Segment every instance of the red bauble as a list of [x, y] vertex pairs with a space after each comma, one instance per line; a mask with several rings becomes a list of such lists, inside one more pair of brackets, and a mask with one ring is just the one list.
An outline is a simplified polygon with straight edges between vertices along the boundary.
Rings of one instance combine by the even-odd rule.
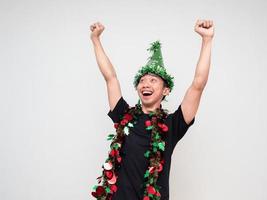
[[124, 126], [128, 123], [128, 120], [126, 119], [122, 119], [124, 120], [121, 120], [120, 124]]
[[118, 163], [119, 162], [120, 163], [122, 159], [119, 155], [117, 158]]
[[154, 194], [152, 195], [156, 194], [156, 191], [154, 187], [152, 186], [148, 186], [147, 189], [148, 194]]
[[146, 120], [145, 123], [146, 128], [147, 127], [152, 125], [151, 121], [150, 120]]
[[154, 173], [155, 169], [155, 167], [150, 167], [149, 169], [149, 173], [152, 174]]
[[157, 196], [161, 196], [161, 194], [157, 191], [155, 195]]
[[124, 115], [124, 119], [129, 120], [127, 121], [131, 121], [133, 118], [133, 116], [131, 114], [127, 113]]
[[162, 130], [165, 132], [169, 131], [168, 130], [168, 126], [164, 124], [162, 126]]
[[118, 153], [118, 150], [113, 149], [112, 151], [111, 149], [110, 156], [114, 157], [114, 156], [118, 155], [119, 151]]
[[114, 128], [117, 129], [119, 125], [119, 123], [114, 123]]
[[163, 168], [162, 164], [160, 163], [158, 167], [158, 172], [161, 172]]
[[115, 184], [117, 180], [117, 178], [115, 174], [113, 174], [113, 177], [109, 180], [108, 181], [109, 184]]
[[158, 125], [161, 129], [162, 131], [167, 132], [168, 130], [168, 126], [167, 125], [162, 123], [158, 123]]
[[111, 171], [105, 171], [105, 174], [108, 179], [111, 179], [113, 176], [113, 172]]
[[145, 200], [149, 200], [151, 199], [147, 196], [146, 196], [142, 199]]
[[104, 186], [97, 186], [96, 191], [91, 193], [93, 194], [92, 195], [97, 198], [98, 197], [102, 196], [103, 195], [105, 191], [103, 187]]
[[96, 193], [97, 192], [91, 192], [92, 196], [94, 196], [96, 199], [98, 197]]
[[162, 127], [162, 123], [159, 123], [158, 121], [158, 125], [161, 129]]
[[113, 192], [116, 192], [117, 191], [117, 187], [114, 183], [114, 185], [111, 185], [110, 188]]

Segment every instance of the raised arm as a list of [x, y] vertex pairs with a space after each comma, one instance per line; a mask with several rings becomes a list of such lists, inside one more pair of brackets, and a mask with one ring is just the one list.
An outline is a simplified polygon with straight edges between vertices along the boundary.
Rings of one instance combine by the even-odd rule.
[[91, 38], [93, 45], [96, 58], [98, 66], [106, 82], [108, 95], [108, 99], [110, 108], [110, 110], [113, 110], [116, 104], [120, 98], [121, 96], [121, 90], [119, 82], [117, 78], [116, 72], [114, 68], [106, 54], [101, 43], [100, 38], [101, 33], [103, 32], [105, 28], [101, 23], [97, 22], [98, 23], [95, 23], [90, 26], [91, 32]]
[[195, 27], [195, 31], [202, 36], [202, 45], [199, 59], [196, 67], [195, 74], [194, 78], [191, 85], [190, 86], [187, 90], [185, 95], [182, 101], [181, 106], [184, 118], [187, 124], [189, 124], [196, 114], [198, 109], [202, 93], [205, 87], [208, 80], [209, 71], [210, 67], [211, 53], [212, 39], [214, 35], [214, 26], [213, 21], [207, 20], [198, 20], [196, 23]]

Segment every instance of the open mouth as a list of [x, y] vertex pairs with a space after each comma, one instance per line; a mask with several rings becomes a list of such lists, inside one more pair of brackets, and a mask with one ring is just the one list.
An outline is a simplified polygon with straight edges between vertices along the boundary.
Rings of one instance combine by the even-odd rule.
[[142, 91], [142, 95], [145, 96], [150, 96], [154, 93], [152, 91], [148, 91], [144, 90], [146, 91]]

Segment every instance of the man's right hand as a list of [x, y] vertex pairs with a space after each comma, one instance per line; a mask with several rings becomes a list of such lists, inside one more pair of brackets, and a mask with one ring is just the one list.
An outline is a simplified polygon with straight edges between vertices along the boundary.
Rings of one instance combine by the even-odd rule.
[[101, 34], [104, 30], [106, 28], [99, 22], [95, 22], [97, 23], [93, 23], [90, 27], [91, 33], [91, 39], [99, 38]]

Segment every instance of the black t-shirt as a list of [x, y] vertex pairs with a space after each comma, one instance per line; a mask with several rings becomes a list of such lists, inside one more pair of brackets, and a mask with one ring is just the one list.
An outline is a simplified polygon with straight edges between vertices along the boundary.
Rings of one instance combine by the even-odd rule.
[[[114, 193], [112, 200], [143, 200], [143, 192], [144, 174], [148, 167], [148, 159], [143, 155], [150, 148], [150, 139], [151, 131], [147, 131], [145, 128], [145, 121], [149, 119], [149, 114], [142, 113], [134, 127], [129, 129], [129, 134], [125, 136], [125, 141], [121, 149], [122, 162], [118, 172], [117, 184], [118, 188], [116, 193]], [[160, 172], [157, 184], [161, 187], [160, 191], [161, 195], [161, 200], [169, 200], [169, 175], [171, 163], [171, 156], [178, 141], [182, 138], [189, 128], [195, 121], [195, 116], [189, 124], [185, 123], [180, 104], [178, 108], [174, 113], [169, 114], [165, 120], [165, 124], [169, 127], [165, 140], [166, 144], [164, 153], [163, 154], [165, 162], [163, 166], [163, 170]], [[114, 123], [119, 122], [120, 118], [124, 113], [125, 109], [129, 107], [128, 103], [121, 97], [113, 110], [109, 110], [108, 115]]]

